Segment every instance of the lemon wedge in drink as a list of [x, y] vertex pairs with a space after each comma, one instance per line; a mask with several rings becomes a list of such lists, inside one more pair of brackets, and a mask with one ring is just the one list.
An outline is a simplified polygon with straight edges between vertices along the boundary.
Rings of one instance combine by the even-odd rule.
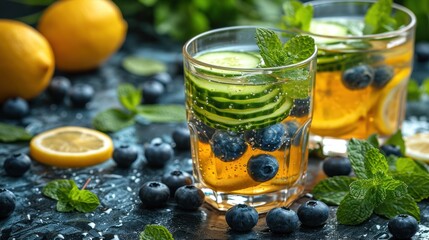
[[405, 155], [411, 158], [418, 160], [424, 161], [429, 163], [429, 133], [420, 133], [418, 134], [412, 135], [404, 138], [405, 141], [406, 151]]
[[81, 127], [70, 126], [66, 127], [62, 127], [43, 132], [33, 138], [30, 143], [30, 154], [33, 159], [37, 161], [48, 165], [60, 167], [83, 167], [95, 165], [103, 162], [107, 160], [111, 157], [113, 150], [113, 144], [111, 138], [107, 135], [101, 132], [91, 129]]

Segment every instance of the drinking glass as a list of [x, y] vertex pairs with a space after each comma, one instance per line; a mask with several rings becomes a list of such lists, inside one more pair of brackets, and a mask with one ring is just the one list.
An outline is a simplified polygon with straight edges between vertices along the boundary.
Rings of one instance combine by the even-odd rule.
[[341, 155], [346, 153], [346, 143], [348, 139], [353, 138], [364, 139], [373, 134], [377, 134], [381, 140], [386, 139], [400, 129], [405, 113], [407, 83], [411, 73], [413, 56], [415, 27], [416, 21], [414, 14], [409, 10], [402, 6], [394, 4], [391, 15], [402, 26], [398, 29], [376, 34], [364, 34], [364, 16], [375, 1], [367, 0], [348, 1], [344, 0], [319, 0], [305, 3], [313, 6], [314, 13], [309, 32], [297, 31], [301, 34], [312, 36], [315, 40], [318, 47], [317, 67], [313, 117], [311, 128], [311, 143], [321, 143], [326, 155]]
[[[250, 26], [217, 29], [203, 33], [189, 40], [183, 47], [187, 120], [191, 135], [191, 149], [195, 179], [206, 196], [206, 202], [216, 209], [224, 211], [237, 204], [245, 204], [255, 207], [258, 212], [265, 212], [274, 207], [290, 204], [304, 189], [308, 159], [308, 149], [309, 129], [312, 115], [314, 76], [316, 69], [316, 49], [308, 59], [298, 63], [277, 67], [264, 67], [256, 41], [256, 27]], [[279, 30], [274, 30], [284, 43], [292, 34]]]

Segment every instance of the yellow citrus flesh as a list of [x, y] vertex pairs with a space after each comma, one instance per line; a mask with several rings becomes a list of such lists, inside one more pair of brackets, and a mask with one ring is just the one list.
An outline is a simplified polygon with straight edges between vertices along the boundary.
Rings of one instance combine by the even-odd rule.
[[106, 0], [69, 0], [67, 1], [58, 1], [51, 5], [42, 15], [38, 25], [38, 29], [47, 39], [51, 45], [54, 52], [57, 68], [64, 71], [82, 71], [92, 69], [98, 66], [112, 55], [122, 44], [125, 38], [127, 26], [118, 7], [112, 1]]
[[429, 133], [421, 133], [410, 136], [404, 138], [406, 147], [406, 151], [405, 155], [411, 158], [418, 160], [424, 161], [429, 163]]
[[48, 86], [54, 70], [54, 58], [51, 47], [46, 39], [32, 27], [20, 22], [12, 20], [0, 19], [0, 99], [0, 103], [8, 98], [15, 97], [21, 97], [25, 99], [30, 99], [37, 96]]
[[30, 154], [33, 159], [45, 164], [60, 167], [83, 167], [95, 165], [103, 162], [107, 160], [111, 157], [113, 150], [113, 144], [111, 138], [107, 135], [98, 131], [86, 128], [70, 126], [68, 127], [62, 127], [54, 129], [41, 133], [33, 138], [30, 143]]
[[359, 126], [359, 119], [364, 116], [375, 103], [378, 95], [374, 89], [370, 88], [359, 90], [351, 90], [346, 88], [343, 84], [341, 79], [343, 74], [339, 71], [333, 71], [329, 72], [317, 72], [316, 79], [313, 118], [311, 128], [311, 132], [318, 135], [327, 136], [340, 136], [352, 131]]

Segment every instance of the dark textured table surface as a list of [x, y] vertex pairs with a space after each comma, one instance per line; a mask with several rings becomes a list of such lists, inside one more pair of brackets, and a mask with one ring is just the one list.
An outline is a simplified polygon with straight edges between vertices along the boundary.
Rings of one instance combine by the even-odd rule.
[[[375, 216], [360, 226], [346, 226], [338, 224], [335, 217], [336, 208], [332, 206], [329, 222], [321, 228], [301, 228], [290, 235], [274, 235], [266, 228], [264, 215], [260, 217], [258, 224], [250, 233], [238, 234], [229, 230], [222, 214], [205, 206], [194, 212], [187, 212], [176, 208], [173, 200], [164, 208], [153, 210], [143, 208], [138, 196], [138, 191], [143, 182], [150, 180], [159, 180], [164, 172], [173, 169], [191, 171], [190, 152], [176, 152], [173, 160], [163, 169], [153, 169], [146, 166], [141, 147], [157, 136], [171, 142], [171, 133], [178, 124], [154, 124], [140, 123], [111, 135], [115, 144], [128, 143], [137, 146], [140, 150], [140, 156], [130, 169], [118, 169], [112, 159], [98, 166], [79, 169], [62, 169], [45, 166], [34, 162], [30, 171], [20, 178], [7, 177], [4, 170], [0, 167], [0, 188], [10, 189], [17, 196], [17, 206], [14, 213], [8, 218], [0, 220], [0, 239], [138, 239], [138, 235], [147, 224], [159, 224], [167, 227], [176, 239], [390, 239], [386, 220]], [[112, 106], [118, 106], [115, 89], [119, 82], [130, 82], [136, 85], [142, 83], [146, 79], [130, 75], [120, 67], [123, 57], [132, 54], [158, 59], [167, 63], [174, 77], [173, 83], [167, 87], [168, 93], [160, 102], [165, 103], [184, 103], [183, 78], [180, 74], [180, 47], [163, 44], [159, 45], [141, 44], [138, 38], [129, 38], [121, 51], [116, 54], [105, 64], [96, 71], [75, 75], [67, 75], [74, 83], [89, 83], [97, 90], [93, 100], [85, 109], [74, 109], [67, 104], [59, 105], [52, 104], [47, 97], [43, 95], [31, 102], [31, 114], [20, 122], [11, 122], [24, 126], [32, 133], [38, 133], [57, 126], [75, 125], [89, 127], [92, 118], [97, 112]], [[89, 178], [93, 179], [87, 188], [99, 196], [101, 204], [93, 213], [60, 213], [55, 210], [55, 201], [42, 196], [41, 190], [46, 183], [57, 178], [74, 179], [80, 187]], [[427, 120], [426, 102], [411, 103], [403, 129], [407, 134], [416, 131], [429, 131]], [[421, 216], [420, 230], [413, 239], [429, 239], [429, 201], [420, 202]], [[9, 154], [19, 152], [28, 152], [28, 142], [17, 144], [0, 144], [0, 166]], [[320, 161], [312, 159], [309, 166], [307, 190], [319, 179], [324, 177], [320, 170]], [[428, 64], [417, 66], [414, 74], [419, 78], [429, 69]], [[291, 206], [295, 209], [308, 198], [303, 197]]]

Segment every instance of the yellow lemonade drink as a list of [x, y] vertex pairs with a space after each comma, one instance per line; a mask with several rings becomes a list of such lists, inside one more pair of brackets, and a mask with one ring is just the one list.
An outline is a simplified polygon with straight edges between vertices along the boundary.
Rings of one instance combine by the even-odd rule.
[[405, 113], [407, 83], [412, 70], [415, 18], [412, 12], [398, 5], [393, 4], [391, 16], [397, 23], [397, 27], [386, 32], [366, 34], [365, 15], [376, 1], [349, 1], [321, 0], [307, 3], [313, 6], [314, 14], [307, 33], [314, 38], [318, 47], [317, 67], [313, 119], [311, 127], [312, 140], [319, 141], [326, 147], [326, 153], [345, 153], [345, 140], [352, 138], [364, 139], [373, 134], [377, 134], [380, 138], [386, 138], [400, 129]]
[[194, 165], [194, 175], [206, 195], [206, 201], [218, 210], [226, 210], [236, 204], [243, 203], [253, 206], [260, 212], [265, 212], [273, 207], [285, 205], [291, 202], [303, 191], [307, 164], [309, 128], [311, 121], [311, 117], [316, 51], [310, 53], [307, 59], [294, 64], [277, 67], [266, 67], [257, 47], [255, 37], [256, 27], [235, 27], [212, 31], [196, 37], [184, 46], [184, 55], [187, 116], [191, 135], [191, 148]]

